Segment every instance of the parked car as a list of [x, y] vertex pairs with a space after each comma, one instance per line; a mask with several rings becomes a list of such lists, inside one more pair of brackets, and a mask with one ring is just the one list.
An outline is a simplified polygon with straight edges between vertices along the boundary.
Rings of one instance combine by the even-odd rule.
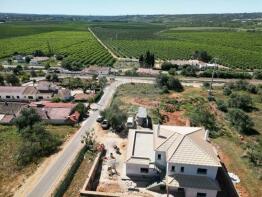
[[95, 120], [100, 123], [104, 120], [104, 117], [100, 115], [99, 115], [97, 119]]
[[101, 127], [106, 130], [107, 128], [108, 130], [110, 126], [108, 120], [104, 119], [101, 123]]
[[135, 124], [134, 117], [128, 117], [126, 125], [127, 128], [135, 128]]

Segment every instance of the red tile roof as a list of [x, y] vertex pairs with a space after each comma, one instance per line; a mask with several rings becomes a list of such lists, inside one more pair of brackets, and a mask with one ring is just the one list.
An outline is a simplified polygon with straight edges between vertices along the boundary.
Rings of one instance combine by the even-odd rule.
[[73, 108], [78, 104], [72, 103], [64, 103], [62, 102], [58, 103], [47, 101], [43, 101], [41, 102], [33, 102], [29, 105], [32, 106], [42, 105], [46, 108]]
[[78, 122], [80, 117], [80, 113], [77, 111], [74, 112], [74, 113], [69, 116], [69, 120], [73, 122], [73, 123], [77, 123]]

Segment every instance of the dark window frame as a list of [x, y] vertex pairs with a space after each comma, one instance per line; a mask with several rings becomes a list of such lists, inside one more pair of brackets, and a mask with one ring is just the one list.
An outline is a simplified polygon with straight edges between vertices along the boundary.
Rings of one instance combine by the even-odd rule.
[[171, 171], [174, 172], [175, 172], [175, 166], [172, 165], [171, 167]]
[[143, 173], [149, 173], [149, 169], [147, 168], [140, 168], [140, 172]]
[[197, 174], [204, 175], [206, 175], [208, 170], [204, 168], [197, 168]]
[[197, 192], [197, 193], [196, 197], [206, 197], [208, 195], [205, 193], [201, 192]]
[[182, 172], [183, 173], [184, 171], [184, 167], [183, 166], [180, 168], [180, 172]]
[[158, 160], [161, 160], [162, 156], [161, 154], [158, 154]]

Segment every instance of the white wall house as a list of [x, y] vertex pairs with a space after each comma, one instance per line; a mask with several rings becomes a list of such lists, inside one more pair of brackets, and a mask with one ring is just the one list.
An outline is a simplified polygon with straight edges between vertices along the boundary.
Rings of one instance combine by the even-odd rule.
[[58, 97], [62, 99], [65, 99], [71, 96], [69, 90], [60, 88], [55, 85], [51, 84], [50, 82], [42, 81], [43, 82], [39, 82], [36, 86], [0, 86], [0, 101], [23, 101], [44, 100], [50, 100], [54, 97]]
[[22, 87], [8, 86], [0, 86], [0, 99], [3, 100], [9, 101], [18, 100], [23, 100], [23, 93], [26, 89], [26, 87]]
[[159, 176], [165, 172], [165, 178], [163, 181], [167, 190], [170, 194], [174, 194], [177, 192], [182, 192], [185, 197], [215, 197], [220, 189], [218, 182], [216, 181], [217, 171], [219, 167], [221, 167], [220, 161], [214, 148], [207, 140], [207, 133], [203, 128], [195, 127], [187, 127], [158, 125], [154, 125], [152, 130], [148, 129], [138, 130], [129, 130], [126, 167], [126, 175], [130, 177], [135, 176]]

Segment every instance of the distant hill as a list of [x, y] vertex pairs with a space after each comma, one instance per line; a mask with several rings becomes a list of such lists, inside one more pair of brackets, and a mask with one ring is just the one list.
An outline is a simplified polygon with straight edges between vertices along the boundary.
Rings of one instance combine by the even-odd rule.
[[251, 23], [258, 21], [262, 23], [262, 13], [246, 13], [224, 14], [209, 14], [175, 15], [143, 15], [109, 16], [84, 16], [62, 15], [47, 15], [25, 14], [18, 14], [4, 13], [0, 13], [0, 21], [8, 21], [6, 22], [15, 21], [62, 21], [66, 20], [73, 21], [78, 21], [101, 22], [137, 22], [160, 23], [169, 23], [181, 25], [188, 25], [193, 24], [215, 26], [222, 26], [226, 24]]

